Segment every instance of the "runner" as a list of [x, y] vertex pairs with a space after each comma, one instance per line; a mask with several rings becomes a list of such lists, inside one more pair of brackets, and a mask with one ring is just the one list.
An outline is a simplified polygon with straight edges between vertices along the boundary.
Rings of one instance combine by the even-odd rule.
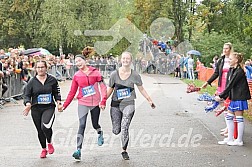
[[130, 68], [132, 61], [132, 54], [128, 52], [124, 52], [121, 56], [122, 67], [112, 73], [110, 77], [109, 84], [107, 92], [107, 97], [109, 97], [113, 92], [110, 113], [113, 127], [112, 132], [117, 135], [122, 131], [121, 141], [122, 139], [122, 156], [124, 160], [130, 160], [127, 152], [127, 148], [129, 140], [129, 127], [135, 111], [135, 104], [136, 94], [134, 89], [134, 85], [136, 85], [141, 93], [148, 101], [152, 108], [156, 108], [150, 97], [147, 93], [143, 86], [141, 78], [139, 74]]
[[105, 109], [106, 101], [106, 86], [103, 82], [103, 79], [99, 71], [94, 68], [90, 66], [86, 66], [85, 56], [81, 55], [77, 55], [75, 59], [76, 66], [80, 69], [76, 72], [73, 77], [71, 88], [69, 92], [66, 100], [63, 105], [64, 106], [60, 110], [66, 109], [73, 99], [78, 89], [78, 108], [79, 124], [79, 128], [77, 138], [77, 149], [72, 155], [77, 161], [81, 160], [81, 153], [82, 145], [84, 137], [84, 133], [86, 125], [86, 121], [89, 110], [91, 114], [92, 124], [98, 134], [98, 145], [100, 146], [104, 144], [103, 132], [99, 124], [100, 108], [103, 110]]
[[[31, 115], [34, 123], [36, 127], [38, 133], [38, 137], [42, 148], [42, 151], [40, 157], [42, 158], [46, 158], [47, 152], [52, 155], [54, 152], [54, 148], [51, 142], [52, 136], [52, 127], [55, 117], [55, 102], [57, 100], [58, 108], [62, 108], [61, 102], [61, 98], [60, 89], [56, 78], [48, 74], [47, 73], [47, 65], [45, 61], [38, 61], [35, 65], [36, 76], [31, 79], [28, 83], [25, 89], [24, 100], [25, 110], [24, 108], [23, 115], [26, 117], [31, 109]], [[48, 151], [46, 148], [46, 139], [48, 143]]]

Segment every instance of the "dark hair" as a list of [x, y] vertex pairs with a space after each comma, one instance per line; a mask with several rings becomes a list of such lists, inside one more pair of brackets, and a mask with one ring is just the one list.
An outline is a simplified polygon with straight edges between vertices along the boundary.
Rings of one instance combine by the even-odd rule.
[[43, 60], [40, 60], [36, 62], [34, 67], [36, 68], [38, 63], [44, 63], [44, 64], [47, 70], [47, 67], [48, 69], [47, 62]]
[[75, 58], [79, 57], [83, 59], [84, 61], [85, 59], [85, 57], [84, 56], [79, 54], [80, 55], [76, 55]]
[[82, 52], [82, 55], [86, 58], [87, 58], [95, 53], [95, 51], [93, 47], [88, 46], [84, 48]]

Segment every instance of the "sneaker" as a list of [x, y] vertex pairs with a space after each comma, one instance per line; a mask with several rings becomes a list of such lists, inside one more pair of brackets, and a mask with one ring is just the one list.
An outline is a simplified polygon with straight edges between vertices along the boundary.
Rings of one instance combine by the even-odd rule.
[[219, 102], [215, 101], [214, 101], [212, 105], [205, 107], [205, 112], [207, 113], [213, 111], [219, 104]]
[[52, 144], [50, 143], [48, 143], [48, 152], [49, 154], [53, 154], [54, 152], [54, 148]]
[[40, 158], [46, 158], [47, 152], [46, 148], [45, 150], [44, 148], [41, 153]]
[[104, 142], [103, 134], [102, 130], [98, 137], [98, 146], [102, 146]]
[[81, 159], [81, 151], [80, 150], [76, 150], [73, 154], [72, 156], [74, 157], [76, 161], [80, 161]]
[[224, 138], [223, 141], [218, 141], [218, 144], [221, 145], [225, 145], [229, 142], [232, 142], [227, 139], [229, 138]]
[[121, 153], [122, 156], [124, 160], [129, 160], [129, 157], [127, 152], [125, 151]]
[[227, 129], [228, 128], [224, 128], [219, 131], [223, 132], [227, 130]]
[[228, 130], [221, 132], [220, 135], [225, 136], [225, 134], [228, 134]]
[[233, 140], [235, 141], [231, 141], [227, 142], [227, 145], [232, 146], [243, 146], [243, 141]]

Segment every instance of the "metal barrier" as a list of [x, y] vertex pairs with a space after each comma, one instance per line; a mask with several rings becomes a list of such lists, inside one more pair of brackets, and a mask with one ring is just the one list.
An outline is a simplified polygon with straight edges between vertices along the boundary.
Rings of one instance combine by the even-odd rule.
[[[5, 80], [8, 87], [8, 89], [2, 97], [2, 89], [3, 81], [0, 77], [0, 100], [2, 100], [5, 102], [12, 102], [16, 104], [17, 104], [17, 102], [14, 98], [21, 97], [22, 97], [24, 88], [26, 84], [26, 82], [22, 80], [21, 74], [20, 71], [17, 73], [14, 72], [10, 75], [5, 76], [4, 79]], [[48, 72], [50, 74], [54, 76], [55, 76], [58, 81], [64, 81], [68, 78], [69, 79], [71, 79], [75, 73], [78, 69], [77, 69], [76, 65], [72, 64], [70, 69], [66, 69], [65, 66], [61, 65], [53, 65], [49, 67]], [[109, 77], [111, 72], [115, 70], [117, 68], [116, 64], [88, 64], [98, 69], [104, 77]], [[35, 76], [35, 72], [32, 67], [27, 70], [29, 71], [29, 75], [30, 77], [34, 77]], [[2, 109], [4, 105], [0, 103], [0, 109]]]
[[2, 99], [3, 101], [2, 96], [2, 87], [3, 81], [1, 77], [0, 80], [0, 97], [1, 101], [0, 105], [0, 109], [4, 109], [3, 108]]
[[[72, 78], [76, 71], [78, 71], [77, 65], [73, 64], [70, 69], [66, 69], [65, 66], [61, 65], [53, 65], [49, 68], [48, 73], [52, 74], [54, 76], [59, 80], [64, 80]], [[115, 64], [88, 64], [86, 65], [91, 66], [95, 68], [100, 71], [103, 77], [107, 78], [111, 75], [109, 74], [116, 69], [117, 69], [117, 65]]]
[[21, 74], [19, 73], [11, 73], [13, 74], [4, 77], [5, 80], [8, 87], [8, 88], [7, 92], [3, 95], [3, 97], [6, 101], [10, 101], [15, 103], [16, 105], [17, 103], [17, 102], [14, 98], [14, 97], [21, 96], [22, 96], [23, 92], [22, 87], [23, 89], [23, 85], [24, 86], [21, 78]]

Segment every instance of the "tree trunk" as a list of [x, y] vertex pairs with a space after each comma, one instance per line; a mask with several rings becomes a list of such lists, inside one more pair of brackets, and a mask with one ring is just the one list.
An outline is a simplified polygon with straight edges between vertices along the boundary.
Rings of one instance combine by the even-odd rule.
[[183, 8], [183, 4], [181, 3], [184, 3], [180, 0], [173, 0], [173, 10], [174, 18], [175, 32], [177, 39], [179, 43], [183, 41], [184, 41], [183, 24], [183, 23], [185, 20], [185, 12]]

